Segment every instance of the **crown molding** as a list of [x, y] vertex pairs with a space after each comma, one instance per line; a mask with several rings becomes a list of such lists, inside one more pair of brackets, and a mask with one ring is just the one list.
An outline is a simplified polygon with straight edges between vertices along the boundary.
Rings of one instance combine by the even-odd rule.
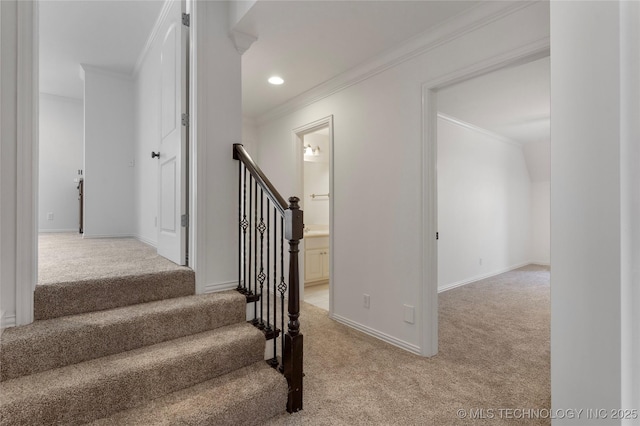
[[312, 104], [383, 72], [388, 69], [407, 61], [483, 27], [514, 13], [539, 3], [535, 1], [518, 1], [516, 2], [484, 2], [473, 8], [444, 21], [440, 24], [392, 49], [317, 86], [291, 99], [256, 118], [256, 122], [261, 125]]
[[249, 34], [234, 29], [230, 32], [229, 36], [232, 40], [236, 49], [240, 55], [243, 55], [257, 39], [257, 37], [253, 35]]
[[85, 73], [88, 72], [105, 76], [113, 78], [116, 78], [128, 81], [133, 81], [134, 77], [130, 74], [117, 72], [110, 70], [90, 65], [86, 64], [80, 64], [80, 72], [82, 80], [86, 79], [85, 78]]
[[59, 95], [49, 93], [45, 92], [40, 92], [39, 94], [40, 98], [45, 99], [67, 102], [72, 103], [82, 103], [84, 102], [82, 98], [77, 98]]
[[165, 1], [157, 19], [141, 52], [138, 57], [132, 72], [131, 75], [134, 79], [138, 74], [159, 33], [159, 32], [167, 17], [170, 10], [172, 4], [174, 0], [165, 0]]
[[438, 118], [458, 126], [484, 135], [501, 142], [519, 147], [523, 147], [524, 143], [504, 136], [459, 119], [455, 117], [442, 113], [438, 112], [437, 116]]

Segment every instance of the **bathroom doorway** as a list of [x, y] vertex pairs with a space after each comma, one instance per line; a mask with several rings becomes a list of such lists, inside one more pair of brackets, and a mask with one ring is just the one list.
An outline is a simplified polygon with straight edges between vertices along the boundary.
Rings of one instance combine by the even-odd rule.
[[302, 278], [304, 283], [303, 300], [324, 310], [330, 311], [331, 303], [331, 269], [332, 265], [331, 244], [332, 239], [331, 212], [331, 200], [332, 132], [330, 119], [324, 119], [296, 131], [297, 142], [302, 148], [301, 169], [302, 208], [304, 212], [304, 233]]

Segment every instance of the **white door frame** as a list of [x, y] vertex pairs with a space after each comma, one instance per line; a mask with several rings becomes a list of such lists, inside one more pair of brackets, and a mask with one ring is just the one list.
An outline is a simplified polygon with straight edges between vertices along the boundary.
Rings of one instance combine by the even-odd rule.
[[[334, 148], [333, 125], [333, 115], [328, 116], [291, 130], [293, 133], [293, 141], [296, 164], [296, 193], [304, 195], [304, 152], [303, 139], [304, 135], [328, 126], [329, 130], [329, 193], [334, 195]], [[334, 237], [334, 211], [333, 196], [329, 196], [329, 266], [330, 270], [329, 279], [329, 317], [333, 317], [334, 271], [334, 249], [333, 245]], [[300, 256], [301, 262], [300, 272], [302, 276], [301, 282], [304, 283], [304, 257], [305, 241], [303, 237], [300, 250], [304, 254]], [[304, 285], [302, 285], [300, 291], [300, 299], [304, 300]]]
[[423, 196], [422, 203], [423, 232], [422, 239], [422, 256], [425, 260], [422, 264], [422, 276], [421, 297], [423, 312], [420, 324], [421, 328], [421, 356], [435, 356], [438, 351], [438, 300], [437, 243], [436, 239], [438, 210], [437, 201], [437, 93], [439, 89], [501, 69], [529, 62], [549, 56], [550, 50], [550, 38], [543, 39], [461, 69], [422, 84], [422, 191]]
[[[39, 141], [38, 137], [39, 119], [39, 0], [33, 2], [17, 1], [18, 15], [17, 19], [18, 43], [17, 77], [18, 81], [17, 104], [18, 149], [17, 156], [18, 167], [16, 205], [17, 212], [16, 227], [16, 311], [15, 325], [23, 325], [33, 322], [34, 314], [34, 292], [37, 281], [38, 259], [38, 225], [37, 221], [38, 197], [38, 153]], [[204, 210], [206, 204], [205, 193], [197, 194], [197, 183], [204, 180], [205, 163], [204, 148], [197, 138], [197, 91], [192, 89], [197, 86], [197, 1], [187, 0], [187, 10], [191, 15], [190, 27], [189, 92], [190, 113], [191, 117], [189, 137], [189, 201], [190, 221], [188, 233], [190, 267], [195, 271], [197, 282], [201, 266], [205, 266], [205, 239], [198, 239], [198, 217], [206, 217]], [[201, 293], [203, 289], [197, 286], [197, 292]]]

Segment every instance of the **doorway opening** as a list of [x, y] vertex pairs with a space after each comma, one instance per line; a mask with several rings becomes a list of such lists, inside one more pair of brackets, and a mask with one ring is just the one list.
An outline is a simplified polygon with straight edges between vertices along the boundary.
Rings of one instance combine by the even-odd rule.
[[[194, 200], [189, 184], [188, 134], [189, 76], [189, 26], [183, 25], [182, 14], [191, 12], [191, 1], [176, 0], [168, 2], [39, 2], [40, 90], [39, 218], [37, 231], [41, 234], [38, 264], [39, 274], [38, 284], [57, 283], [118, 276], [184, 269], [188, 262], [189, 233], [194, 232], [188, 221], [189, 199]], [[167, 235], [174, 240], [167, 243]]]
[[295, 130], [296, 147], [299, 153], [300, 179], [299, 179], [302, 198], [301, 207], [304, 212], [304, 220], [305, 224], [302, 248], [303, 253], [302, 272], [304, 287], [301, 298], [306, 302], [331, 312], [332, 308], [332, 252], [331, 248], [333, 239], [332, 212], [332, 160], [333, 144], [332, 119], [329, 117]]
[[[527, 268], [546, 276], [542, 285], [549, 289], [549, 130], [550, 126], [549, 75], [549, 53], [546, 48], [502, 61], [481, 71], [474, 70], [465, 75], [461, 71], [457, 77], [423, 85], [425, 120], [425, 191], [429, 205], [425, 207], [426, 248], [428, 271], [424, 295], [429, 327], [424, 326], [424, 355], [437, 354], [438, 325], [436, 318], [440, 310], [438, 293], [470, 284], [466, 292], [498, 275], [516, 270], [526, 276]], [[430, 230], [435, 238], [429, 239]]]

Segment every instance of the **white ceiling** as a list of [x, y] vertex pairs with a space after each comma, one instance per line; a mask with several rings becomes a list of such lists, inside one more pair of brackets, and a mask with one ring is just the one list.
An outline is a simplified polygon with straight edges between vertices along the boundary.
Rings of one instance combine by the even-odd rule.
[[46, 0], [40, 2], [40, 91], [61, 96], [83, 98], [83, 85], [79, 75], [79, 64], [87, 64], [117, 73], [131, 74], [162, 8], [164, 1], [160, 0], [130, 1], [106, 0], [88, 0], [60, 1]]
[[438, 111], [462, 121], [490, 131], [511, 140], [524, 144], [524, 154], [531, 179], [535, 182], [550, 181], [550, 59], [546, 57], [529, 63], [496, 71], [438, 91]]
[[[257, 37], [257, 41], [242, 56], [243, 111], [246, 117], [257, 118], [275, 107], [298, 95], [431, 29], [465, 10], [477, 5], [476, 1], [280, 1], [259, 0], [240, 21], [234, 29]], [[282, 86], [271, 86], [266, 80], [275, 73], [286, 80]]]
[[529, 63], [496, 71], [438, 91], [438, 110], [448, 115], [516, 141], [524, 143], [549, 140], [550, 124], [550, 58], [546, 57]]

